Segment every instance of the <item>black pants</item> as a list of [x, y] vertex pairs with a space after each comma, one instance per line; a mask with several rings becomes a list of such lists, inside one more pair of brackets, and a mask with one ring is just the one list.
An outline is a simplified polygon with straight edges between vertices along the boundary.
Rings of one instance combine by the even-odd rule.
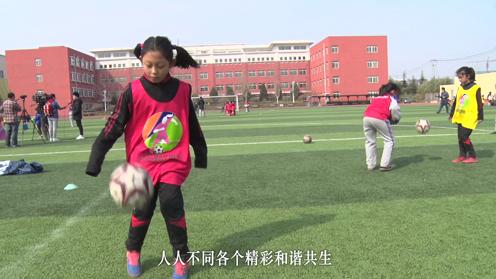
[[471, 134], [473, 130], [464, 127], [463, 128], [461, 124], [458, 124], [458, 140], [459, 144], [460, 156], [469, 157], [476, 157], [476, 154], [472, 143], [469, 137], [470, 137]]
[[152, 199], [147, 207], [143, 209], [134, 209], [130, 225], [128, 238], [126, 242], [127, 251], [140, 251], [156, 206], [157, 197], [160, 203], [160, 210], [165, 221], [170, 243], [172, 244], [174, 258], [179, 253], [183, 261], [188, 261], [189, 251], [187, 244], [187, 233], [184, 208], [184, 202], [180, 186], [162, 183], [159, 183]]
[[82, 119], [75, 119], [77, 126], [79, 130], [79, 134], [82, 136], [84, 136], [83, 132]]
[[441, 103], [439, 108], [437, 112], [438, 113], [440, 113], [443, 107], [445, 107], [446, 111], [446, 113], [449, 113], [449, 104], [447, 103]]

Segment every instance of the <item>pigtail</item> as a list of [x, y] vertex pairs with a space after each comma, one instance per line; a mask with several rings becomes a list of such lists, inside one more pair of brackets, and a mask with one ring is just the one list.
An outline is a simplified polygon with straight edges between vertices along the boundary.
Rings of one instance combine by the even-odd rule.
[[139, 59], [141, 58], [142, 50], [142, 44], [137, 44], [135, 48], [134, 47], [134, 52], [135, 56]]
[[172, 46], [174, 52], [174, 49], [177, 53], [176, 57], [174, 58], [175, 60], [175, 66], [182, 68], [187, 68], [191, 67], [198, 68], [199, 66], [198, 62], [194, 59], [191, 56], [185, 49], [179, 46], [173, 45]]

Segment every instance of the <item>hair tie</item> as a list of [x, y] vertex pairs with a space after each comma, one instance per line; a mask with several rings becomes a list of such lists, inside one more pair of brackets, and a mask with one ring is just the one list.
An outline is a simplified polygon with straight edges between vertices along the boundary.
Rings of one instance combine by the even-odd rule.
[[177, 53], [177, 51], [174, 47], [172, 50], [172, 59], [176, 59]]
[[140, 43], [141, 50], [142, 48], [143, 50], [144, 44], [145, 43]]

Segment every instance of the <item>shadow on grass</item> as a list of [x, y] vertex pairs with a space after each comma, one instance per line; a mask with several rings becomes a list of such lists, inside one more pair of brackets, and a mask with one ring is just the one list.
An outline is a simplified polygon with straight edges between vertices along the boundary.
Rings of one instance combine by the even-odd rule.
[[477, 151], [477, 149], [476, 148], [477, 157], [482, 158], [490, 158], [494, 157], [495, 154], [493, 150], [483, 150]]
[[393, 159], [393, 164], [397, 165], [396, 166], [395, 168], [397, 169], [401, 168], [406, 167], [412, 164], [418, 164], [423, 162], [426, 160], [434, 161], [436, 160], [440, 160], [443, 158], [438, 156], [433, 156], [422, 154], [417, 155], [401, 157]]
[[[318, 215], [308, 214], [303, 214], [300, 216], [292, 219], [277, 221], [265, 224], [243, 231], [233, 233], [219, 240], [217, 246], [210, 249], [217, 256], [220, 250], [227, 252], [226, 257], [231, 258], [237, 251], [244, 256], [247, 251], [256, 251], [265, 244], [273, 240], [305, 228], [323, 224], [330, 222], [335, 218], [335, 214], [322, 214]], [[244, 258], [240, 258], [237, 266], [234, 259], [227, 260], [227, 266], [221, 267], [229, 270], [248, 266], [243, 262]], [[216, 261], [213, 266], [202, 265], [201, 261], [191, 269], [191, 274], [200, 273], [206, 269], [218, 266]], [[258, 257], [260, 261], [260, 251], [258, 251]]]

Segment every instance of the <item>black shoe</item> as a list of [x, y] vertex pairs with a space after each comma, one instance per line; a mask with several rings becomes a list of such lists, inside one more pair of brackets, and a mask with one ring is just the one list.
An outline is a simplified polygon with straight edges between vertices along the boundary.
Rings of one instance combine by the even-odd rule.
[[384, 172], [387, 171], [391, 171], [394, 167], [393, 165], [389, 165], [387, 166], [383, 166], [385, 167], [381, 166], [380, 169], [380, 171]]

